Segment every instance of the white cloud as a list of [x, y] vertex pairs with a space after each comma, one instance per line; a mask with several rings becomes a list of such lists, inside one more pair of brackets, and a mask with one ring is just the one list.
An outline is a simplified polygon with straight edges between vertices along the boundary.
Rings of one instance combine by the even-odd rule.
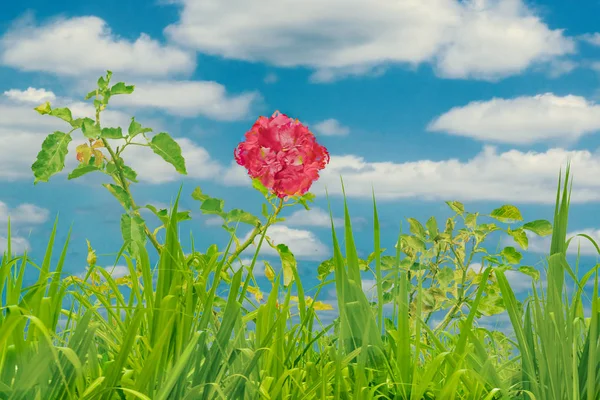
[[[294, 212], [285, 220], [286, 225], [295, 226], [309, 226], [329, 228], [331, 227], [331, 223], [330, 214], [324, 210], [316, 207], [309, 210], [301, 209]], [[336, 227], [344, 224], [343, 220], [339, 218], [334, 218], [334, 223]]]
[[588, 43], [596, 46], [600, 46], [600, 32], [595, 32], [597, 33], [589, 34], [585, 34], [580, 36], [581, 39]]
[[[27, 252], [31, 248], [28, 240], [22, 237], [11, 237], [11, 252], [18, 255], [21, 254], [27, 250]], [[0, 236], [0, 253], [7, 251], [8, 247], [8, 240], [5, 236]]]
[[[336, 75], [365, 75], [392, 63], [415, 65], [431, 62], [439, 76], [454, 78], [496, 79], [521, 72], [532, 65], [549, 61], [555, 58], [575, 51], [574, 41], [564, 36], [562, 30], [552, 30], [521, 0], [494, 1], [490, 0], [459, 1], [455, 0], [385, 0], [374, 2], [367, 0], [331, 0], [325, 3], [318, 0], [295, 1], [291, 0], [278, 0], [211, 2], [200, 0], [180, 0], [183, 7], [178, 22], [165, 28], [165, 34], [176, 42], [208, 54], [256, 62], [263, 61], [282, 67], [305, 66], [316, 70], [317, 81], [330, 80]], [[261, 18], [247, 18], [246, 15], [261, 15]]]
[[53, 102], [56, 98], [55, 94], [51, 91], [47, 91], [44, 89], [38, 89], [31, 87], [29, 87], [25, 90], [12, 89], [4, 92], [4, 95], [10, 99], [19, 102], [40, 104], [47, 101]]
[[[581, 255], [600, 256], [600, 255], [594, 246], [587, 238], [581, 237], [574, 237], [579, 234], [584, 234], [590, 236], [600, 247], [600, 229], [590, 228], [574, 231], [572, 231], [567, 233], [567, 239], [572, 238], [567, 253], [573, 255], [577, 255], [579, 250]], [[528, 234], [529, 244], [528, 251], [535, 253], [549, 254], [551, 242], [551, 236], [541, 237], [532, 234]]]
[[465, 106], [453, 108], [436, 119], [428, 126], [428, 130], [446, 132], [454, 135], [469, 137], [484, 141], [519, 144], [527, 144], [549, 140], [564, 140], [573, 141], [586, 134], [600, 131], [600, 105], [587, 100], [581, 96], [568, 95], [562, 97], [549, 93], [533, 96], [524, 96], [511, 99], [505, 99], [495, 98], [491, 100], [471, 102]]
[[[275, 225], [268, 228], [267, 234], [276, 245], [284, 243], [287, 246], [297, 259], [316, 260], [322, 260], [330, 256], [330, 249], [323, 243], [319, 239], [315, 234], [309, 231], [290, 228], [284, 225]], [[261, 254], [268, 255], [278, 255], [277, 251], [270, 247], [265, 241], [261, 246]], [[255, 253], [255, 246], [250, 246], [247, 252], [251, 253]], [[240, 241], [244, 242], [249, 237], [249, 233]], [[258, 244], [259, 238], [255, 238], [254, 244]]]
[[335, 119], [328, 119], [314, 125], [314, 131], [318, 134], [325, 136], [344, 136], [349, 134], [350, 130], [349, 128], [340, 124], [340, 122]]
[[268, 84], [272, 84], [277, 82], [279, 80], [278, 76], [274, 73], [269, 73], [263, 78], [264, 83]]
[[[373, 186], [377, 200], [387, 201], [400, 199], [419, 198], [428, 201], [443, 201], [447, 200], [508, 202], [519, 204], [554, 204], [559, 170], [570, 160], [574, 177], [571, 203], [586, 203], [600, 200], [600, 183], [597, 178], [600, 174], [600, 153], [586, 150], [568, 150], [555, 148], [542, 152], [511, 150], [500, 153], [492, 146], [485, 146], [480, 153], [468, 160], [449, 159], [436, 161], [432, 160], [422, 160], [398, 163], [389, 161], [370, 162], [356, 155], [332, 155], [330, 164], [320, 173], [321, 177], [311, 188], [311, 192], [322, 196], [328, 189], [330, 195], [341, 195], [340, 174], [343, 178], [347, 197], [371, 199]], [[232, 162], [222, 176], [221, 183], [232, 186], [250, 186], [251, 182], [243, 168]]]
[[130, 275], [129, 267], [121, 265], [116, 265], [118, 266], [108, 266], [103, 268], [111, 275], [113, 279], [123, 278], [122, 277]]
[[26, 203], [18, 205], [18, 206], [10, 210], [6, 203], [0, 201], [0, 224], [5, 224], [10, 216], [11, 225], [18, 224], [22, 225], [39, 224], [46, 222], [48, 220], [49, 210], [39, 207], [35, 205]]
[[163, 109], [174, 115], [188, 117], [195, 117], [201, 115], [217, 120], [231, 121], [245, 118], [249, 114], [251, 107], [262, 98], [258, 92], [247, 92], [237, 95], [229, 95], [223, 85], [210, 81], [164, 81], [160, 82], [150, 82], [137, 84], [134, 92], [127, 96], [118, 96], [111, 100], [111, 104], [118, 105], [125, 105], [158, 109]]
[[94, 16], [79, 17], [55, 19], [45, 24], [37, 24], [30, 17], [22, 20], [11, 28], [0, 40], [0, 63], [25, 71], [36, 71], [73, 76], [92, 74], [103, 74], [107, 69], [131, 74], [149, 76], [163, 76], [177, 74], [190, 74], [196, 67], [194, 54], [169, 45], [164, 45], [144, 34], [134, 41], [123, 39], [114, 34], [104, 20]]
[[392, 200], [404, 198], [421, 198], [427, 200], [470, 200], [503, 201], [515, 203], [554, 204], [559, 169], [564, 167], [570, 158], [574, 177], [572, 203], [582, 203], [600, 200], [600, 182], [596, 179], [600, 174], [600, 154], [585, 150], [569, 151], [559, 148], [541, 152], [511, 150], [500, 153], [492, 146], [485, 146], [481, 153], [466, 161], [451, 159], [438, 161], [424, 160], [400, 163], [388, 162], [370, 162], [361, 157], [352, 155], [342, 156], [333, 156], [329, 165], [322, 171], [320, 180], [314, 185], [313, 192], [324, 191], [325, 185], [330, 194], [341, 195], [340, 174], [344, 180], [346, 195], [350, 197], [372, 198], [371, 186], [374, 186], [375, 195], [378, 200]]

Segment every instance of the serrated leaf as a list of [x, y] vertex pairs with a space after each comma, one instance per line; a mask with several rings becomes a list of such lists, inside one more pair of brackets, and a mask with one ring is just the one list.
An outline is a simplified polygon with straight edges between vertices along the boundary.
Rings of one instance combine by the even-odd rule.
[[527, 236], [522, 228], [519, 228], [515, 230], [507, 230], [507, 233], [511, 236], [512, 236], [515, 241], [523, 250], [527, 250], [528, 246], [528, 240]]
[[97, 92], [97, 90], [92, 90], [94, 91], [90, 91], [85, 97], [84, 100], [88, 100], [93, 97], [96, 96]]
[[72, 139], [70, 136], [62, 132], [57, 131], [47, 136], [42, 144], [42, 148], [38, 154], [36, 160], [31, 167], [35, 177], [34, 184], [40, 181], [47, 182], [51, 176], [61, 171], [65, 165], [65, 158], [68, 152], [68, 146]]
[[152, 137], [153, 138], [149, 144], [153, 151], [160, 156], [166, 161], [174, 166], [177, 171], [182, 174], [187, 174], [185, 165], [185, 161], [182, 155], [181, 149], [177, 142], [171, 138], [169, 134], [162, 132]]
[[137, 178], [137, 174], [133, 169], [126, 165], [123, 165], [122, 167], [123, 171], [123, 175], [128, 179], [133, 182], [137, 183], [138, 182]]
[[126, 210], [128, 210], [132, 208], [131, 200], [124, 189], [114, 184], [103, 184], [103, 186], [107, 188], [112, 195], [117, 199]]
[[83, 133], [85, 137], [93, 139], [95, 139], [101, 135], [101, 130], [100, 125], [96, 124], [95, 121], [90, 118], [84, 118], [81, 128]]
[[522, 256], [514, 247], [508, 246], [510, 247], [506, 247], [502, 250], [501, 255], [506, 259], [508, 263], [515, 264], [519, 263], [522, 258]]
[[522, 273], [525, 274], [531, 277], [535, 280], [539, 280], [540, 276], [540, 272], [536, 269], [534, 267], [528, 266], [522, 266], [517, 269]]
[[410, 232], [421, 239], [425, 238], [425, 230], [422, 225], [419, 221], [413, 218], [408, 218]]
[[146, 238], [144, 228], [144, 221], [141, 217], [137, 216], [132, 217], [128, 214], [123, 214], [121, 218], [121, 229], [122, 235], [124, 242], [128, 244], [128, 249], [130, 253], [137, 253], [138, 248], [144, 246]]
[[77, 178], [91, 172], [97, 171], [101, 171], [97, 166], [91, 165], [79, 164], [68, 176], [69, 180]]
[[443, 288], [447, 287], [454, 278], [454, 272], [451, 268], [447, 267], [442, 267], [439, 271], [436, 276], [437, 279], [441, 287]]
[[524, 224], [522, 227], [523, 229], [528, 230], [540, 236], [546, 236], [552, 234], [553, 229], [552, 225], [549, 221], [545, 220], [536, 220]]
[[137, 135], [138, 134], [143, 133], [152, 132], [152, 128], [143, 128], [141, 124], [136, 121], [134, 117], [132, 117], [131, 122], [128, 129], [128, 135], [129, 137], [133, 137]]
[[285, 244], [280, 244], [275, 247], [281, 259], [284, 282], [284, 287], [288, 287], [292, 283], [294, 279], [294, 271], [297, 265], [296, 260], [293, 254]]
[[100, 137], [107, 139], [119, 139], [123, 138], [122, 129], [119, 127], [115, 128], [102, 128]]
[[467, 215], [465, 217], [465, 225], [470, 228], [473, 229], [475, 228], [478, 215], [478, 213], [467, 213]]
[[54, 116], [63, 120], [69, 123], [71, 123], [73, 119], [72, 118], [72, 114], [69, 108], [54, 108], [56, 109], [52, 109], [49, 113], [49, 115]]
[[204, 214], [214, 214], [219, 215], [223, 213], [224, 200], [215, 198], [208, 198], [202, 202], [200, 209]]
[[119, 82], [117, 83], [111, 87], [110, 91], [110, 95], [130, 94], [134, 92], [135, 86], [133, 85], [127, 85], [126, 86], [124, 82]]
[[446, 204], [455, 212], [461, 215], [464, 213], [464, 206], [461, 202], [455, 201], [446, 201]]
[[34, 108], [35, 112], [36, 111], [42, 115], [48, 114], [52, 111], [51, 106], [49, 102], [45, 102], [45, 103]]
[[267, 279], [271, 282], [274, 282], [275, 274], [275, 272], [272, 267], [267, 261], [263, 260], [263, 261], [265, 268], [265, 275]]
[[492, 211], [491, 215], [489, 216], [493, 218], [502, 222], [522, 221], [523, 219], [520, 212], [517, 207], [510, 205], [503, 205], [503, 206]]
[[205, 201], [207, 199], [211, 197], [203, 193], [200, 187], [196, 187], [196, 188], [191, 195], [193, 199], [201, 201]]
[[252, 186], [264, 195], [266, 196], [269, 194], [269, 190], [264, 186], [260, 180], [255, 178], [256, 179], [252, 179]]
[[260, 222], [258, 218], [250, 213], [240, 209], [231, 209], [226, 215], [225, 219], [229, 222], [235, 222], [239, 221], [253, 226], [257, 226]]
[[429, 233], [429, 237], [433, 240], [439, 235], [438, 225], [436, 220], [434, 216], [430, 217], [426, 223], [426, 227]]

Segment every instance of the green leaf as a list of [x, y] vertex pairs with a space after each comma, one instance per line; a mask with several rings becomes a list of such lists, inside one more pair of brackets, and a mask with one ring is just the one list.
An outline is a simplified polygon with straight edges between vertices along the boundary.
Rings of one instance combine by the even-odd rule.
[[169, 134], [162, 132], [152, 137], [153, 138], [149, 144], [153, 151], [160, 156], [166, 161], [173, 165], [178, 172], [182, 174], [187, 174], [185, 166], [185, 161], [182, 155], [181, 149], [177, 142], [172, 139]]
[[78, 118], [71, 121], [70, 124], [74, 129], [80, 129], [82, 126], [84, 119], [82, 118]]
[[132, 208], [131, 200], [124, 189], [114, 184], [103, 184], [103, 186], [107, 188], [112, 195], [119, 201], [126, 210], [128, 210]]
[[152, 132], [152, 128], [143, 128], [141, 124], [136, 121], [134, 117], [132, 117], [131, 122], [128, 129], [128, 135], [130, 138], [135, 136], [141, 133]]
[[204, 201], [209, 198], [211, 197], [203, 193], [200, 187], [196, 187], [196, 188], [191, 195], [193, 199], [198, 200], [203, 202]]
[[256, 179], [252, 179], [252, 186], [256, 189], [261, 193], [266, 196], [269, 194], [269, 190], [264, 186], [260, 180], [255, 178]]
[[446, 204], [455, 212], [461, 215], [464, 213], [464, 206], [461, 202], [455, 201], [446, 201]]
[[475, 228], [478, 215], [478, 213], [467, 213], [467, 215], [465, 217], [465, 225], [470, 228], [473, 229]]
[[297, 266], [296, 260], [293, 254], [285, 244], [280, 244], [276, 246], [276, 249], [279, 254], [282, 264], [283, 275], [284, 281], [284, 287], [288, 287], [292, 283], [294, 279], [294, 271]]
[[94, 91], [90, 91], [85, 97], [84, 100], [88, 100], [93, 97], [96, 96], [97, 90], [92, 90]]
[[47, 136], [42, 144], [42, 148], [38, 154], [36, 160], [31, 167], [35, 177], [34, 184], [40, 181], [47, 182], [51, 176], [61, 171], [64, 167], [65, 158], [68, 152], [68, 146], [72, 139], [70, 136], [62, 132], [57, 131]]
[[260, 222], [259, 218], [243, 210], [239, 209], [231, 209], [226, 215], [225, 219], [229, 222], [237, 222], [237, 221], [252, 225], [253, 226], [257, 226]]
[[539, 280], [540, 276], [540, 272], [536, 269], [534, 267], [528, 266], [522, 266], [517, 269], [522, 273], [525, 274], [531, 277], [535, 280]]
[[104, 78], [105, 77], [100, 77], [97, 82], [97, 85], [100, 90], [105, 89], [107, 87], [108, 83]]
[[404, 235], [403, 238], [406, 242], [407, 245], [417, 251], [421, 251], [422, 252], [426, 250], [425, 242], [417, 237], [413, 236]]
[[422, 225], [419, 221], [413, 218], [408, 218], [410, 232], [414, 235], [421, 239], [425, 238], [426, 232], [425, 234], [425, 230]]
[[96, 124], [91, 118], [84, 118], [81, 129], [85, 137], [94, 139], [100, 136], [101, 134], [101, 130], [100, 125]]
[[549, 221], [545, 220], [536, 220], [524, 224], [522, 228], [530, 231], [540, 236], [546, 236], [552, 234], [552, 225]]
[[451, 268], [447, 267], [442, 267], [439, 271], [436, 276], [439, 283], [442, 288], [446, 287], [451, 283], [454, 278], [454, 272]]
[[267, 205], [264, 203], [263, 202], [261, 209], [261, 213], [265, 218], [269, 218], [269, 214]]
[[507, 232], [510, 236], [512, 236], [515, 241], [523, 250], [527, 250], [528, 246], [528, 240], [527, 236], [522, 228], [517, 228], [519, 229], [513, 230], [508, 229]]
[[506, 259], [508, 263], [515, 264], [519, 263], [522, 257], [521, 253], [520, 253], [513, 247], [508, 246], [510, 247], [506, 247], [502, 250], [501, 255]]
[[51, 106], [49, 102], [45, 102], [45, 103], [39, 106], [33, 109], [42, 115], [48, 114], [52, 111]]
[[332, 272], [335, 266], [333, 262], [333, 259], [329, 259], [324, 261], [320, 263], [317, 269], [318, 279], [322, 281], [323, 280]]
[[73, 120], [72, 118], [72, 114], [69, 108], [55, 108], [50, 111], [49, 114], [50, 115], [54, 116], [63, 120], [69, 123]]
[[119, 139], [123, 138], [122, 129], [119, 127], [115, 128], [102, 128], [100, 137], [108, 139]]
[[91, 165], [79, 164], [68, 176], [69, 180], [77, 178], [91, 172], [97, 171], [101, 171], [97, 166]]
[[223, 213], [224, 200], [215, 198], [208, 198], [202, 202], [200, 209], [203, 214], [214, 214], [219, 215]]
[[429, 233], [429, 237], [433, 240], [439, 235], [438, 225], [436, 220], [434, 216], [430, 217], [426, 223], [426, 227]]
[[503, 206], [492, 211], [490, 217], [502, 222], [522, 221], [523, 219], [520, 212], [517, 207], [510, 205], [503, 205]]
[[131, 254], [137, 253], [138, 246], [143, 247], [145, 243], [146, 238], [144, 228], [144, 221], [141, 217], [137, 216], [132, 217], [128, 214], [123, 214], [121, 218], [121, 229], [122, 235], [124, 242], [128, 244], [128, 249]]
[[137, 174], [133, 169], [128, 166], [124, 165], [122, 165], [123, 173], [124, 176], [131, 181], [136, 183], [138, 182], [137, 178]]
[[118, 83], [112, 86], [110, 90], [110, 95], [129, 94], [131, 94], [134, 90], [135, 86], [131, 85], [129, 86], [122, 82], [118, 82]]

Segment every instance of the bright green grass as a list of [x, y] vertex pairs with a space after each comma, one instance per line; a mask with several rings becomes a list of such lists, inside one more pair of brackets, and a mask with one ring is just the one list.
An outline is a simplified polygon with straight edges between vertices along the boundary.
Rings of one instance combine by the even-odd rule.
[[[582, 286], [595, 275], [593, 269], [580, 282], [565, 257], [569, 199], [568, 172], [563, 187], [559, 180], [547, 276], [547, 288], [541, 288], [522, 306], [515, 297], [501, 268], [486, 266], [469, 296], [459, 288], [464, 304], [448, 311], [447, 318], [435, 328], [426, 323], [430, 298], [420, 278], [404, 267], [400, 245], [393, 259], [393, 283], [390, 291], [390, 269], [383, 270], [377, 209], [374, 202], [374, 257], [377, 299], [372, 304], [361, 289], [361, 270], [346, 204], [343, 249], [332, 225], [334, 282], [323, 281], [337, 290], [339, 317], [333, 326], [322, 326], [315, 303], [306, 298], [296, 270], [293, 290], [282, 287], [277, 278], [263, 303], [255, 304], [249, 290], [252, 276], [225, 264], [234, 240], [218, 254], [214, 249], [192, 258], [183, 253], [178, 237], [176, 201], [166, 231], [166, 240], [156, 270], [150, 264], [148, 253], [143, 248], [135, 259], [123, 254], [132, 277], [115, 280], [101, 267], [89, 272], [86, 279], [60, 279], [68, 243], [64, 244], [57, 265], [51, 265], [56, 229], [56, 223], [40, 267], [25, 255], [12, 257], [10, 245], [0, 264], [0, 296], [3, 302], [0, 317], [0, 399], [381, 399], [573, 399], [592, 400], [600, 398], [600, 314], [597, 277], [592, 300], [585, 296]], [[515, 333], [514, 341], [497, 332], [477, 328], [478, 309], [489, 308], [493, 282], [498, 286]], [[24, 274], [39, 270], [38, 282], [28, 288], [23, 286]], [[576, 290], [567, 296], [565, 278], [575, 281]], [[217, 297], [217, 288], [227, 284], [227, 298]], [[584, 318], [584, 307], [591, 308], [591, 318]], [[428, 233], [438, 227], [427, 221]], [[391, 315], [384, 310], [384, 303], [390, 304]]]

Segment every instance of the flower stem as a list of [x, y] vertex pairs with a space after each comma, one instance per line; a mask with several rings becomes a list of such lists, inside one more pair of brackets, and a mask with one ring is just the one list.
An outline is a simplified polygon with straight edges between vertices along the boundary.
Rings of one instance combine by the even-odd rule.
[[254, 240], [257, 236], [262, 234], [275, 220], [277, 216], [283, 207], [283, 199], [280, 199], [279, 205], [275, 210], [272, 216], [270, 217], [265, 225], [259, 225], [254, 228], [247, 240], [238, 247], [236, 249], [230, 256], [227, 261], [227, 265], [231, 265], [236, 258], [248, 247], [252, 244]]
[[[105, 147], [111, 156], [116, 168], [117, 173], [121, 186], [124, 190], [127, 195], [131, 205], [134, 215], [140, 218], [142, 218], [138, 210], [135, 202], [131, 193], [129, 189], [129, 185], [124, 175], [119, 161], [117, 156], [110, 146], [106, 139], [102, 138], [103, 143]], [[144, 230], [147, 236], [159, 254], [162, 252], [162, 247], [155, 237], [150, 231], [144, 222]]]

